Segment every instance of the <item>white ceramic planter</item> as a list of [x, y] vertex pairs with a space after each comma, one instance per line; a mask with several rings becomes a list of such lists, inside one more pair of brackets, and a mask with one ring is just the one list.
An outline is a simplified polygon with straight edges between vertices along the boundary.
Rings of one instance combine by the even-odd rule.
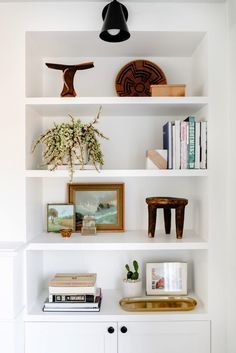
[[[95, 166], [90, 162], [89, 164], [88, 157], [88, 151], [86, 146], [84, 146], [83, 151], [83, 158], [84, 164], [82, 165], [78, 159], [73, 158], [73, 170], [82, 170], [80, 169], [87, 170], [94, 170], [95, 168]], [[58, 165], [56, 169], [59, 170], [67, 170], [68, 168], [68, 158], [66, 157], [67, 158], [63, 158], [62, 163], [61, 165]], [[49, 165], [47, 166], [48, 170], [52, 170], [54, 167], [53, 165]], [[80, 150], [78, 147], [76, 150], [78, 156], [80, 156]], [[102, 169], [101, 168], [100, 164], [98, 167], [98, 170]]]
[[130, 280], [124, 279], [123, 282], [123, 296], [126, 297], [138, 297], [142, 295], [142, 283], [141, 279], [135, 280]]

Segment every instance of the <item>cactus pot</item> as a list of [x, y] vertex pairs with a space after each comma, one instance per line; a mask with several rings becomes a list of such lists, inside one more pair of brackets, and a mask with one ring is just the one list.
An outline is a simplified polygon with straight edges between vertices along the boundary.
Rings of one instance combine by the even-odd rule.
[[142, 283], [141, 279], [136, 280], [124, 279], [123, 282], [123, 296], [126, 297], [137, 297], [142, 295]]

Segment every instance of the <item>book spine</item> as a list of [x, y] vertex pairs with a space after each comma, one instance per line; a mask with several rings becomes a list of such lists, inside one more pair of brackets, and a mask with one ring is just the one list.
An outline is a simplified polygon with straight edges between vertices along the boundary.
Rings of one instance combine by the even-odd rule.
[[163, 126], [163, 149], [166, 149], [167, 151], [167, 167], [168, 169], [172, 169], [173, 168], [172, 161], [172, 124], [170, 121]]
[[49, 302], [52, 303], [93, 303], [95, 300], [95, 296], [93, 295], [69, 295], [57, 294], [51, 295], [53, 294], [49, 295]]
[[70, 286], [87, 287], [92, 287], [94, 286], [94, 282], [83, 281], [73, 280], [53, 280], [48, 283], [51, 286], [55, 286], [53, 287], [60, 286]]
[[47, 312], [99, 312], [100, 310], [100, 306], [95, 308], [48, 308], [44, 305], [42, 309], [42, 311]]
[[188, 128], [188, 123], [184, 121], [181, 121], [180, 128], [180, 146], [181, 154], [180, 158], [181, 162], [181, 169], [187, 169], [187, 150], [188, 146], [187, 144], [188, 140], [187, 135], [188, 131], [187, 126]]
[[199, 169], [200, 167], [200, 124], [201, 123], [197, 122], [195, 124], [195, 169]]
[[180, 122], [181, 121], [177, 120], [175, 122], [175, 169], [180, 169]]
[[188, 168], [190, 169], [194, 169], [195, 165], [195, 117], [188, 117], [189, 125], [189, 137], [188, 154]]
[[172, 160], [173, 162], [173, 169], [176, 169], [176, 128], [174, 123], [172, 126], [172, 138], [173, 150], [172, 148], [173, 154]]
[[62, 295], [95, 295], [96, 293], [96, 288], [94, 287], [82, 287], [74, 286], [76, 287], [66, 286], [60, 286], [62, 287], [56, 286], [49, 286], [48, 288], [49, 292], [49, 296], [50, 294], [55, 295], [59, 294]]
[[200, 168], [202, 169], [206, 169], [207, 167], [207, 122], [203, 122], [205, 121], [201, 122], [200, 127], [201, 132], [200, 133]]

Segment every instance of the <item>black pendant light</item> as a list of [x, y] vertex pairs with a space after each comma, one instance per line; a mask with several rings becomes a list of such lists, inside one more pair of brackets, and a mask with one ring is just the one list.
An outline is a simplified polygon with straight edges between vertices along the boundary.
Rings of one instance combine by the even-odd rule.
[[121, 42], [129, 39], [130, 35], [126, 22], [128, 18], [128, 12], [126, 7], [117, 0], [114, 0], [105, 6], [102, 13], [102, 17], [104, 21], [102, 29], [100, 35], [99, 35], [102, 40], [109, 42]]

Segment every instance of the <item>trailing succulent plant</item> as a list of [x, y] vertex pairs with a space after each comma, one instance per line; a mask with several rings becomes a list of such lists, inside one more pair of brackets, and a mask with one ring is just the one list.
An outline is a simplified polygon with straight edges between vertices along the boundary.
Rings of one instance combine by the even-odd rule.
[[125, 267], [127, 271], [127, 280], [134, 280], [134, 281], [139, 279], [139, 271], [138, 273], [139, 266], [137, 261], [135, 259], [133, 262], [133, 266], [134, 270], [132, 272], [128, 264], [125, 265]]
[[70, 177], [70, 181], [72, 181], [74, 169], [73, 168], [78, 162], [83, 170], [86, 163], [84, 159], [84, 151], [87, 147], [88, 161], [91, 161], [96, 169], [98, 170], [98, 166], [104, 164], [104, 159], [100, 143], [98, 139], [101, 138], [107, 139], [94, 125], [98, 123], [101, 110], [101, 106], [96, 117], [92, 122], [86, 124], [82, 123], [80, 119], [75, 120], [72, 116], [69, 115], [71, 120], [72, 121], [60, 124], [54, 124], [54, 127], [48, 130], [42, 135], [38, 139], [33, 145], [32, 152], [34, 152], [36, 148], [41, 142], [45, 147], [43, 154], [43, 165], [50, 165], [53, 171], [65, 161], [68, 167]]

